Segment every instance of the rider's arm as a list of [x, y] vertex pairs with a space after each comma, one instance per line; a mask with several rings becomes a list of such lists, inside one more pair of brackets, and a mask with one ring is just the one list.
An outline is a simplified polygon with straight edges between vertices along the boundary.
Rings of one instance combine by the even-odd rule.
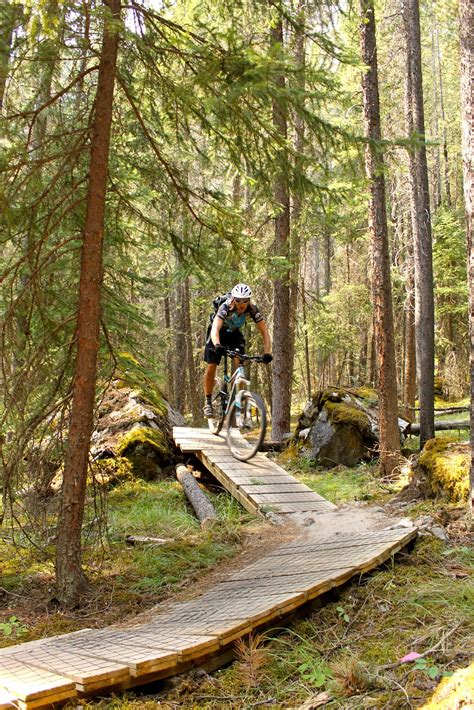
[[271, 340], [269, 332], [266, 324], [264, 320], [260, 320], [256, 325], [263, 338], [264, 344], [264, 353], [271, 353]]
[[217, 314], [214, 318], [211, 329], [211, 335], [210, 335], [212, 343], [216, 346], [220, 344], [220, 331], [224, 322]]

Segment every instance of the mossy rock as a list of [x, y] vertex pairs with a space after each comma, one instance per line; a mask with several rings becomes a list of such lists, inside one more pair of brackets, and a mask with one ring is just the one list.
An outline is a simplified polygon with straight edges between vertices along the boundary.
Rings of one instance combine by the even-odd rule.
[[120, 438], [116, 449], [118, 456], [125, 457], [130, 461], [134, 475], [145, 480], [154, 480], [165, 474], [167, 469], [172, 463], [172, 457], [166, 436], [161, 430], [157, 430], [150, 427], [136, 426]]
[[120, 483], [133, 479], [133, 466], [130, 460], [127, 458], [119, 456], [114, 458], [108, 458], [100, 459], [94, 463], [93, 473], [94, 481], [98, 486], [110, 488]]
[[372, 433], [368, 416], [361, 410], [354, 406], [341, 402], [338, 403], [327, 400], [324, 405], [328, 413], [330, 421], [335, 424], [351, 427], [359, 431], [364, 437], [371, 438]]
[[442, 497], [452, 502], [458, 502], [467, 500], [469, 489], [469, 476], [471, 456], [469, 444], [452, 441], [446, 437], [440, 437], [427, 441], [419, 458], [419, 465], [426, 475], [431, 492], [436, 496]]

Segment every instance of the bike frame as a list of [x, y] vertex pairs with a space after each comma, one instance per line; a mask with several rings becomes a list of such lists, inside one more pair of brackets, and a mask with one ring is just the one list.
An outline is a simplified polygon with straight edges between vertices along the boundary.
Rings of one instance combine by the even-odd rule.
[[[224, 354], [224, 365], [223, 384], [221, 394], [223, 405], [224, 416], [227, 416], [234, 395], [238, 404], [239, 392], [245, 387], [250, 387], [250, 382], [246, 377], [245, 370], [241, 359], [233, 373], [229, 377], [228, 358], [234, 356], [227, 353]], [[231, 386], [229, 394], [229, 385]]]

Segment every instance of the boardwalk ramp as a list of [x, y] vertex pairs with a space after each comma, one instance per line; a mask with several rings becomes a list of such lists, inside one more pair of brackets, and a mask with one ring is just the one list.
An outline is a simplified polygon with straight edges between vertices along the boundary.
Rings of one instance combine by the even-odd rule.
[[257, 453], [251, 460], [244, 462], [236, 460], [231, 454], [222, 433], [218, 436], [212, 434], [208, 429], [185, 427], [174, 427], [173, 432], [174, 440], [183, 452], [193, 453], [215, 477], [230, 494], [234, 497], [251, 513], [265, 515], [272, 513], [283, 516], [305, 513], [319, 513], [335, 510], [336, 506], [329, 502], [296, 479], [262, 453]]
[[[123, 628], [117, 626], [96, 630], [88, 629], [47, 639], [26, 643], [0, 650], [0, 710], [16, 707], [26, 710], [58, 706], [66, 700], [126, 689], [180, 673], [203, 664], [209, 669], [218, 667], [233, 657], [235, 641], [250, 632], [284, 624], [286, 618], [323, 593], [382, 564], [416, 537], [416, 528], [364, 529], [362, 519], [360, 526], [348, 531], [328, 527], [325, 535], [308, 527], [296, 534], [294, 539], [279, 546], [248, 565], [220, 577], [211, 588], [192, 599], [159, 606], [147, 615], [147, 622]], [[265, 510], [270, 504], [281, 522], [303, 513], [328, 520], [339, 513], [334, 506], [315, 494], [311, 497], [305, 487], [294, 489], [299, 483], [262, 455], [244, 465], [230, 460], [220, 440], [203, 437], [201, 449], [196, 430], [186, 431], [175, 430], [176, 441], [187, 451], [193, 451], [225, 486], [248, 510], [265, 515]]]

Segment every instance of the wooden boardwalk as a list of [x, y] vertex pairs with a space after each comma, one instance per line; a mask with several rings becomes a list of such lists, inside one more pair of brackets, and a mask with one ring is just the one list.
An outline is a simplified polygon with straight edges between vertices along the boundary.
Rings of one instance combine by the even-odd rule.
[[[74, 698], [129, 688], [158, 679], [171, 676], [200, 665], [216, 668], [232, 658], [234, 641], [250, 632], [281, 624], [288, 615], [325, 592], [377, 566], [392, 556], [416, 536], [416, 529], [396, 529], [364, 531], [349, 534], [339, 533], [328, 539], [321, 540], [307, 532], [291, 542], [284, 544], [245, 567], [222, 577], [210, 589], [194, 599], [176, 602], [150, 613], [148, 622], [126, 628], [114, 627], [98, 630], [85, 630], [52, 638], [26, 643], [0, 650], [0, 710], [17, 707], [26, 709], [42, 708]], [[202, 461], [213, 459], [212, 466], [222, 472], [221, 463], [227, 472], [221, 474], [252, 509], [268, 505], [266, 501], [260, 502], [252, 488], [274, 483], [251, 483], [239, 480], [248, 477], [240, 474], [241, 463], [234, 462], [234, 473], [227, 458], [206, 441]], [[279, 474], [267, 476], [266, 459], [259, 456], [255, 462], [257, 469], [250, 477], [277, 478]], [[322, 509], [327, 513], [334, 508], [317, 496], [311, 508], [314, 514]], [[287, 510], [287, 500], [273, 502], [284, 516], [296, 511]], [[296, 485], [289, 476], [290, 480], [277, 486]], [[251, 462], [246, 465], [246, 474], [255, 466]]]
[[238, 461], [231, 455], [223, 435], [215, 436], [208, 429], [185, 427], [174, 427], [173, 434], [176, 444], [185, 452], [194, 453], [230, 494], [236, 498], [242, 506], [252, 513], [264, 515], [271, 512], [283, 516], [298, 513], [319, 513], [337, 509], [334, 505], [297, 480], [260, 452], [248, 462]]

